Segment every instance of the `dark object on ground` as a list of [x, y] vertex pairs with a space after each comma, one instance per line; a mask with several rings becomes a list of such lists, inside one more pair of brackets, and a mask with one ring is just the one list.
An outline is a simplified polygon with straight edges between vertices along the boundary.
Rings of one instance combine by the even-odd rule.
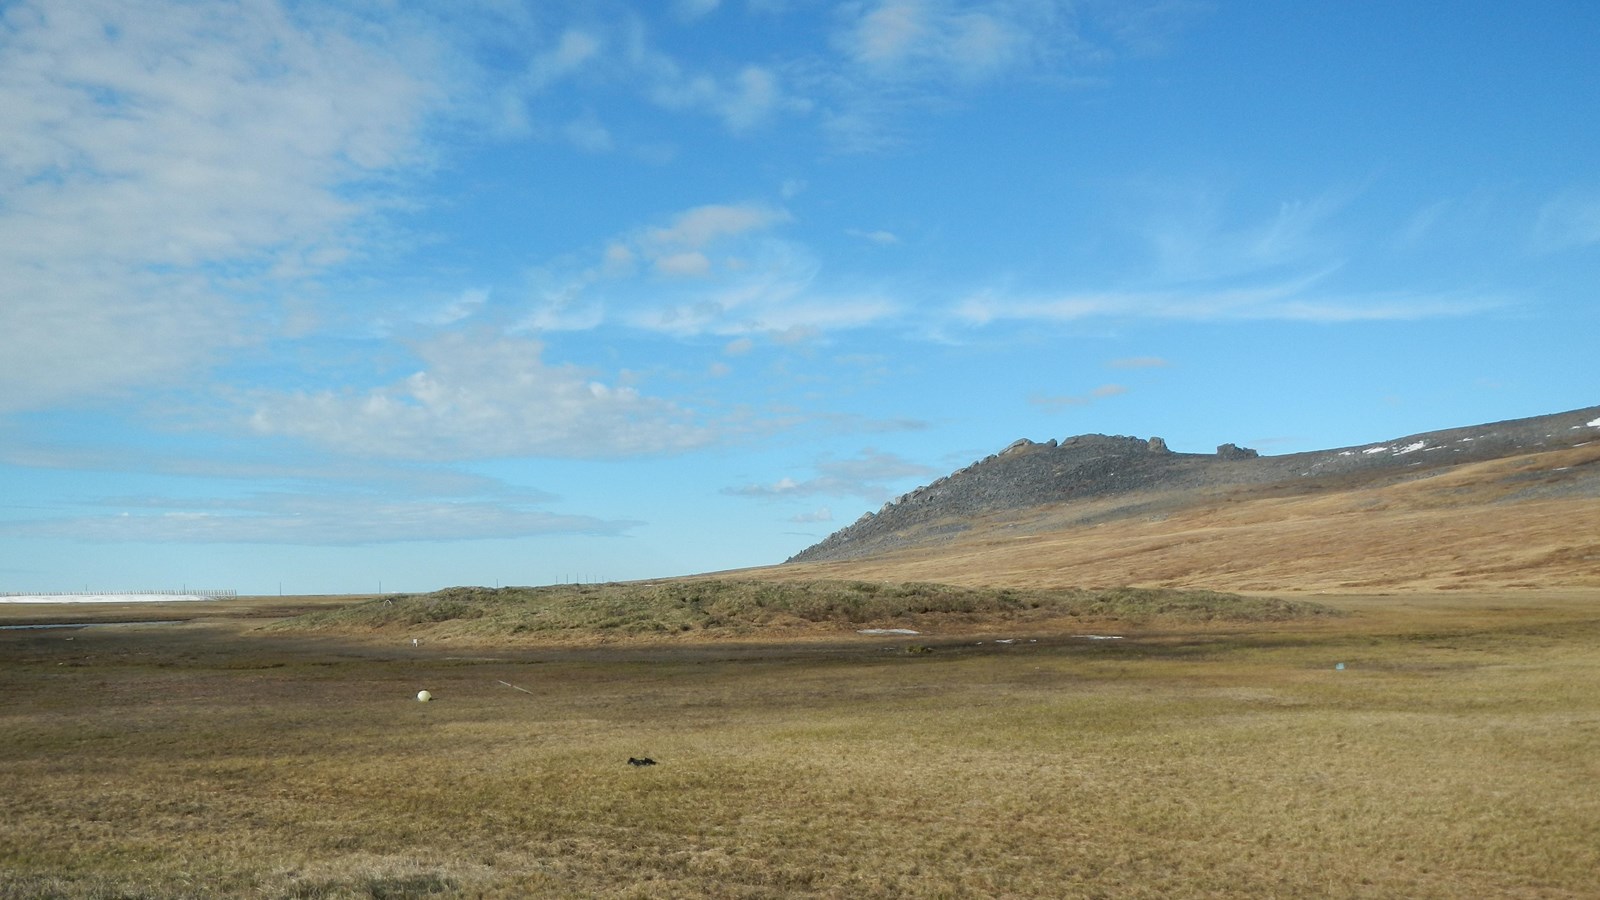
[[647, 757], [641, 759], [639, 758], [629, 757], [628, 764], [632, 766], [650, 766], [657, 765], [657, 762], [651, 758]]

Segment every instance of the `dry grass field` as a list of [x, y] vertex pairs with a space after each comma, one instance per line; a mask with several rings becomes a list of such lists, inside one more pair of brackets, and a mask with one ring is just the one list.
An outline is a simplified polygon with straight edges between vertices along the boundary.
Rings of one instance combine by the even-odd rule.
[[[252, 601], [101, 614], [193, 617], [186, 624], [0, 631], [0, 897], [1171, 897], [1176, 896], [1595, 897], [1600, 880], [1600, 612], [1592, 589], [1319, 596], [1349, 614], [1277, 621], [1057, 620], [924, 622], [921, 636], [860, 636], [852, 623], [793, 626], [779, 642], [744, 633], [581, 641], [484, 640], [386, 627], [365, 635], [261, 629], [276, 616], [341, 605], [333, 600]], [[655, 758], [655, 767], [629, 767], [629, 756]]]

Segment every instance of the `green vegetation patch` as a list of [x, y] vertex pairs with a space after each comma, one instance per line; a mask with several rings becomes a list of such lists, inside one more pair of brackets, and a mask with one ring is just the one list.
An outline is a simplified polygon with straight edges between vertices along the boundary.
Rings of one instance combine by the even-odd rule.
[[916, 624], [939, 620], [971, 621], [1026, 620], [1072, 617], [1131, 621], [1277, 621], [1340, 614], [1333, 608], [1314, 603], [1193, 590], [1119, 588], [1106, 590], [970, 588], [944, 584], [843, 581], [780, 582], [702, 579], [685, 581], [497, 588], [457, 587], [426, 594], [399, 595], [301, 615], [266, 627], [275, 631], [428, 630], [436, 634], [456, 636], [501, 636], [593, 633], [640, 636], [677, 634], [710, 630], [737, 634], [775, 627], [814, 625]]

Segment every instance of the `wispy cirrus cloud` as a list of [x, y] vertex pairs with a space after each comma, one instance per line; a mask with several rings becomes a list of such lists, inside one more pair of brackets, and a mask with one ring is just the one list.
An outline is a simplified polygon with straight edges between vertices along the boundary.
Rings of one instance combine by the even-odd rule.
[[382, 192], [355, 190], [424, 160], [420, 130], [448, 93], [449, 77], [431, 67], [435, 48], [426, 29], [391, 21], [380, 47], [360, 17], [329, 11], [288, 10], [271, 3], [234, 5], [88, 0], [71, 4], [26, 2], [10, 5], [0, 37], [0, 108], [7, 110], [0, 150], [0, 330], [8, 364], [0, 369], [0, 411], [33, 408], [170, 381], [213, 361], [255, 329], [254, 299], [273, 284], [323, 270], [355, 253], [363, 223], [388, 202]]
[[1569, 190], [1549, 199], [1540, 206], [1533, 229], [1532, 246], [1539, 252], [1554, 252], [1600, 244], [1600, 190]]
[[510, 500], [467, 500], [399, 499], [345, 490], [331, 493], [256, 494], [241, 498], [198, 501], [192, 498], [109, 498], [101, 504], [114, 512], [0, 523], [0, 535], [96, 542], [286, 544], [316, 546], [340, 546], [417, 541], [451, 541], [561, 534], [616, 535], [636, 526], [639, 522], [552, 513], [525, 502]]
[[1102, 5], [1085, 5], [1017, 0], [965, 3], [954, 0], [872, 0], [840, 6], [828, 43], [833, 54], [804, 67], [822, 126], [842, 149], [874, 152], [894, 143], [895, 122], [909, 109], [933, 107], [1008, 79], [1025, 78], [1075, 89], [1106, 83], [1105, 66], [1125, 55], [1150, 55], [1160, 52], [1172, 35], [1205, 9], [1200, 4], [1154, 0]]
[[1106, 318], [1182, 321], [1281, 321], [1331, 324], [1382, 321], [1410, 321], [1471, 315], [1506, 306], [1510, 300], [1496, 295], [1459, 292], [1393, 292], [1358, 294], [1296, 292], [1279, 285], [1266, 287], [1211, 291], [1103, 292], [1045, 297], [1011, 297], [992, 294], [968, 298], [957, 305], [954, 314], [957, 321], [976, 326], [1007, 321], [1070, 322]]
[[1382, 321], [1409, 321], [1474, 315], [1511, 304], [1514, 300], [1493, 290], [1426, 285], [1377, 290], [1341, 286], [1357, 278], [1343, 219], [1355, 191], [1332, 188], [1302, 200], [1283, 200], [1257, 216], [1239, 216], [1222, 192], [1201, 187], [1142, 184], [1127, 188], [1128, 205], [1143, 209], [1123, 222], [1122, 233], [1133, 240], [1121, 255], [1125, 274], [1108, 276], [1117, 286], [1028, 292], [1009, 288], [977, 291], [957, 301], [950, 310], [953, 321], [975, 326], [1004, 321], [1071, 322], [1104, 319], [1194, 322], [1237, 321], [1275, 321], [1331, 324]]

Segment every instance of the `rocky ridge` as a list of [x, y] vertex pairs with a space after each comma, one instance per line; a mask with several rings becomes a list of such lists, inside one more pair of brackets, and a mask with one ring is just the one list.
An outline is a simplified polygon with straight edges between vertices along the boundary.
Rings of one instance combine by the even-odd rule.
[[[1411, 435], [1384, 442], [1278, 456], [1262, 456], [1254, 450], [1227, 443], [1212, 454], [1176, 453], [1161, 439], [1091, 434], [1040, 443], [1022, 438], [998, 452], [895, 499], [791, 558], [788, 562], [817, 562], [854, 559], [944, 539], [968, 530], [980, 517], [1043, 506], [1082, 510], [1078, 524], [1158, 514], [1246, 488], [1259, 493], [1291, 493], [1414, 478], [1462, 464], [1579, 446], [1600, 440], [1600, 405], [1556, 414]], [[1559, 494], [1600, 497], [1600, 467], [1584, 464], [1555, 479], [1545, 477], [1512, 491], [1508, 499]]]

